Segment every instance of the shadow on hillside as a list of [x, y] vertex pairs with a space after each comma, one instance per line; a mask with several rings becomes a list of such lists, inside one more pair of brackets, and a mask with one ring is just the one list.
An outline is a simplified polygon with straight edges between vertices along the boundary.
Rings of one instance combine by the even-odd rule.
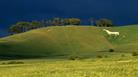
[[16, 55], [0, 55], [0, 60], [12, 60], [25, 59], [34, 59], [41, 58], [45, 58], [47, 57], [37, 56], [28, 56]]

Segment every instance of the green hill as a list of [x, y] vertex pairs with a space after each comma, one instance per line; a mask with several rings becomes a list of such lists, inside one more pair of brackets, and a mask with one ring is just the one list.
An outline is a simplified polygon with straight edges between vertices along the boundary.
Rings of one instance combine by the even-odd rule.
[[117, 52], [138, 52], [138, 26], [136, 25], [132, 26], [118, 27], [108, 28], [106, 28], [112, 31], [119, 31], [121, 35], [118, 37], [108, 37], [106, 33], [102, 31], [103, 28], [96, 27], [90, 26], [57, 26], [44, 28], [33, 30], [23, 33], [10, 36], [3, 38], [0, 39], [0, 55], [3, 56], [20, 56], [29, 57], [34, 56], [43, 57], [51, 57], [64, 56], [79, 55], [83, 56], [87, 55], [92, 56], [96, 54], [94, 53], [100, 53], [105, 52], [110, 50], [108, 49], [113, 49]]

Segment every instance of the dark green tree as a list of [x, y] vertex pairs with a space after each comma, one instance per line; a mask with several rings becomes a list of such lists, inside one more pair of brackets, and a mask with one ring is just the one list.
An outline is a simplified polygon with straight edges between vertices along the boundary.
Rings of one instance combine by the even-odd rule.
[[38, 28], [42, 27], [41, 23], [37, 21], [34, 21], [30, 22], [18, 22], [14, 25], [13, 25], [9, 28], [9, 32], [12, 34], [15, 34], [25, 32], [29, 30]]
[[77, 18], [68, 18], [64, 19], [64, 25], [80, 25], [81, 20]]
[[29, 29], [35, 29], [40, 28], [45, 26], [40, 22], [38, 21], [33, 21], [31, 22], [29, 27], [31, 28]]
[[9, 32], [13, 34], [25, 32], [25, 31], [29, 30], [30, 26], [30, 23], [28, 22], [17, 22], [16, 24], [11, 26], [9, 30]]
[[15, 34], [20, 33], [22, 32], [21, 27], [22, 26], [12, 25], [9, 29], [9, 33], [11, 34]]
[[53, 26], [61, 26], [62, 24], [62, 18], [53, 18], [52, 22]]
[[113, 25], [112, 21], [108, 19], [102, 18], [104, 19], [97, 20], [96, 22], [96, 26], [101, 27], [112, 27]]

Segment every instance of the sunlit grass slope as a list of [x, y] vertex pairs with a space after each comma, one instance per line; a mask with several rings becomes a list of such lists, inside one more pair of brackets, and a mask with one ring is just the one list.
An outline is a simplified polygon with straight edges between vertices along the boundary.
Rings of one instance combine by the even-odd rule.
[[0, 55], [7, 56], [16, 56], [14, 55], [23, 56], [41, 56], [52, 57], [61, 56], [80, 55], [94, 55], [95, 52], [107, 51], [110, 49], [114, 49], [115, 51], [124, 52], [131, 52], [138, 51], [138, 27], [137, 25], [135, 26], [116, 27], [111, 28], [107, 28], [108, 30], [115, 31], [119, 31], [121, 35], [118, 37], [108, 37], [106, 33], [102, 31], [103, 28], [96, 27], [90, 26], [60, 26], [43, 28], [35, 30], [32, 30], [24, 33], [18, 34], [0, 39]]
[[129, 51], [134, 52], [138, 52], [138, 25], [128, 25], [130, 26], [116, 27], [110, 28], [108, 29], [112, 31], [116, 31], [120, 32], [120, 36], [116, 38], [114, 37], [106, 37], [111, 44], [112, 44], [114, 49], [116, 49], [116, 51], [124, 51], [128, 52], [126, 51], [131, 52]]
[[51, 60], [43, 59], [45, 60], [40, 59], [42, 60], [19, 60], [25, 64], [4, 64], [2, 63], [12, 62], [14, 61], [8, 61], [0, 62], [0, 77], [138, 77], [138, 61], [137, 59], [133, 59], [120, 61], [110, 61], [98, 59], [82, 60], [71, 61], [67, 60]]

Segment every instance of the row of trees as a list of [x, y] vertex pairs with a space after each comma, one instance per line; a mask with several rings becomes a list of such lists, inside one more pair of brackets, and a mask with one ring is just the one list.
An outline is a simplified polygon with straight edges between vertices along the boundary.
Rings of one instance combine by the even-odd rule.
[[59, 26], [74, 25], [80, 25], [81, 22], [80, 19], [76, 18], [63, 18], [65, 19], [61, 18], [55, 18], [51, 19], [47, 19], [40, 21], [25, 22], [18, 22], [10, 27], [9, 29], [9, 33], [11, 34], [15, 34], [25, 32], [32, 29], [35, 29], [43, 27], [52, 26]]
[[[10, 27], [9, 32], [11, 34], [15, 34], [25, 32], [32, 29], [35, 29], [43, 27], [52, 26], [59, 26], [74, 25], [80, 25], [81, 24], [81, 20], [77, 18], [54, 18], [52, 19], [45, 19], [41, 21], [37, 21], [27, 22], [18, 22]], [[91, 19], [90, 21], [91, 25], [95, 24], [96, 26], [101, 27], [109, 27], [113, 26], [113, 24], [111, 20], [107, 19], [103, 19], [97, 20], [95, 21]]]
[[42, 24], [42, 25], [47, 26], [59, 26], [72, 25], [80, 25], [81, 21], [80, 19], [76, 18], [55, 18], [51, 19], [47, 19], [40, 21]]

